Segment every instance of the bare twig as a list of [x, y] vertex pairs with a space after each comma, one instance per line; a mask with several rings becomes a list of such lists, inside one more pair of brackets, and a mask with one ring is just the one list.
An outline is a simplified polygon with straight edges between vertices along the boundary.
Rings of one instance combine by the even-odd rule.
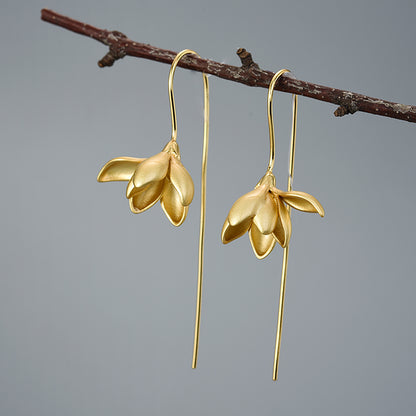
[[[334, 112], [335, 116], [339, 117], [359, 111], [416, 123], [416, 106], [400, 104], [370, 97], [364, 95], [298, 80], [291, 74], [287, 73], [282, 76], [274, 89], [300, 95], [335, 104], [339, 106]], [[108, 46], [110, 50], [98, 63], [99, 67], [111, 66], [117, 60], [127, 55], [153, 60], [164, 63], [171, 64], [177, 53], [149, 45], [133, 41], [120, 32], [100, 29], [59, 14], [51, 10], [43, 9], [41, 13], [41, 19], [75, 32], [92, 38]], [[183, 58], [178, 65], [185, 68], [214, 75], [221, 78], [251, 86], [268, 88], [273, 72], [262, 70], [252, 59], [251, 54], [241, 47], [237, 52], [242, 62], [242, 66], [238, 67], [220, 63], [211, 60], [188, 56]]]

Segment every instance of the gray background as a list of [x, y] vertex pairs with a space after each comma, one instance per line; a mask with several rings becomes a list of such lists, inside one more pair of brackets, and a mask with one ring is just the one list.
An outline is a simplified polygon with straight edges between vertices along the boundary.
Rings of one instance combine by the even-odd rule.
[[[124, 196], [125, 183], [98, 184], [95, 179], [103, 163], [116, 156], [148, 157], [160, 151], [170, 137], [170, 120], [167, 90], [168, 65], [127, 57], [110, 69], [99, 69], [95, 62], [107, 52], [101, 44], [40, 21], [40, 8], [46, 7], [102, 28], [120, 30], [133, 39], [176, 51], [191, 47], [205, 57], [237, 65], [236, 49], [245, 46], [264, 69], [290, 68], [298, 78], [408, 104], [416, 104], [414, 78], [416, 61], [414, 51], [416, 6], [414, 1], [158, 1], [29, 1], [1, 0], [0, 27], [2, 63], [0, 84], [1, 162], [0, 394], [0, 416], [133, 415], [412, 415], [416, 414], [415, 375], [415, 230], [416, 129], [413, 124], [360, 113], [340, 119], [332, 117], [335, 106], [301, 97], [299, 101], [298, 145], [295, 172], [295, 189], [311, 193], [323, 203], [326, 217], [294, 212], [279, 382], [271, 381], [281, 258], [279, 246], [263, 261], [256, 260], [246, 236], [225, 247], [220, 242], [221, 226], [234, 200], [252, 188], [265, 171], [268, 155], [266, 89], [256, 89], [211, 77], [211, 145], [209, 154], [206, 259], [200, 351], [198, 370], [191, 370], [196, 281], [200, 161], [202, 137], [202, 82], [200, 74], [178, 69], [175, 82], [182, 159], [198, 187], [186, 222], [178, 230], [167, 221], [159, 205], [140, 215], [131, 214]], [[280, 187], [285, 187], [290, 126], [290, 95], [275, 94], [278, 159], [276, 173]]]

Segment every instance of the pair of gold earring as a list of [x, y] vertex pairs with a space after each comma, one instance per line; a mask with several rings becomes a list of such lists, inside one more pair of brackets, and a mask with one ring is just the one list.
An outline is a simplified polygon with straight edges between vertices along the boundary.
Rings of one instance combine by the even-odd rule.
[[[289, 240], [291, 235], [290, 207], [307, 212], [314, 212], [324, 217], [324, 211], [320, 203], [311, 195], [301, 192], [292, 191], [296, 137], [297, 111], [297, 95], [293, 95], [292, 129], [288, 184], [287, 192], [277, 189], [273, 169], [275, 161], [275, 142], [273, 116], [273, 91], [276, 83], [281, 76], [289, 71], [283, 68], [273, 76], [269, 86], [267, 102], [270, 143], [270, 157], [266, 172], [252, 191], [244, 195], [234, 203], [223, 226], [221, 238], [225, 245], [248, 232], [251, 244], [257, 258], [262, 259], [271, 253], [277, 241], [284, 249], [273, 374], [273, 380], [277, 380], [287, 269]], [[173, 79], [176, 67], [183, 56], [190, 54], [200, 56], [194, 51], [186, 48], [176, 56], [172, 63], [169, 74], [168, 86], [172, 124], [172, 134], [170, 140], [161, 152], [147, 159], [127, 157], [115, 158], [106, 163], [99, 173], [97, 178], [98, 182], [119, 181], [128, 181], [126, 193], [132, 213], [140, 213], [150, 208], [159, 201], [165, 214], [174, 226], [179, 226], [184, 222], [194, 194], [194, 185], [190, 175], [181, 162], [180, 153], [177, 141], [177, 123], [173, 89]], [[197, 295], [192, 368], [196, 368], [199, 342], [203, 272], [206, 199], [206, 182], [209, 129], [209, 86], [207, 77], [203, 72], [204, 98], [204, 134], [202, 158], [200, 223], [198, 269]]]

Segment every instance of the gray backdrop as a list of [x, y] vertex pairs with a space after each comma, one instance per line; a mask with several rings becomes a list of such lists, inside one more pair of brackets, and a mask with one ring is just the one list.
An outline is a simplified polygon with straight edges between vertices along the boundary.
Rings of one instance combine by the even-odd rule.
[[[111, 68], [99, 69], [96, 63], [107, 51], [100, 43], [40, 21], [40, 8], [47, 7], [102, 28], [120, 30], [133, 39], [176, 51], [190, 47], [205, 57], [239, 66], [236, 49], [245, 46], [264, 69], [290, 68], [298, 78], [408, 104], [415, 104], [415, 56], [414, 52], [416, 5], [414, 1], [183, 1], [1, 0], [0, 27], [2, 58], [0, 88], [2, 202], [1, 206], [0, 351], [0, 414], [5, 416], [178, 415], [412, 415], [416, 414], [415, 375], [415, 230], [416, 129], [413, 124], [360, 113], [340, 119], [332, 117], [335, 106], [300, 97], [295, 189], [311, 193], [323, 203], [326, 217], [294, 212], [279, 382], [271, 382], [282, 249], [278, 247], [262, 262], [254, 257], [247, 236], [224, 247], [220, 240], [221, 226], [234, 200], [251, 189], [265, 171], [268, 157], [266, 89], [248, 87], [211, 77], [211, 145], [209, 153], [206, 258], [199, 364], [197, 370], [191, 370], [196, 280], [200, 166], [203, 109], [201, 75], [178, 68], [175, 83], [182, 159], [198, 187], [186, 222], [178, 229], [169, 224], [159, 205], [144, 214], [133, 215], [124, 196], [125, 183], [97, 184], [96, 176], [103, 163], [116, 156], [148, 157], [160, 151], [171, 135], [167, 89], [168, 65], [127, 57]], [[280, 187], [285, 187], [290, 126], [290, 95], [275, 94], [278, 159], [276, 173]]]

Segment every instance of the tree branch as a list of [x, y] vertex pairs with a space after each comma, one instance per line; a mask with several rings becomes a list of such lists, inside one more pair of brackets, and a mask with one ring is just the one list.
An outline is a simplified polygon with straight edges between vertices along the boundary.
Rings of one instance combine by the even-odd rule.
[[[297, 79], [290, 73], [286, 73], [277, 81], [275, 89], [285, 92], [296, 94], [331, 103], [340, 106], [334, 111], [335, 116], [339, 117], [359, 111], [416, 123], [416, 106], [395, 103], [351, 92], [315, 84]], [[178, 53], [149, 45], [133, 41], [123, 34], [117, 31], [110, 31], [92, 26], [62, 15], [44, 8], [41, 12], [41, 19], [82, 35], [90, 37], [108, 46], [110, 51], [97, 63], [101, 67], [112, 66], [115, 61], [128, 55], [170, 64]], [[241, 47], [237, 52], [243, 65], [238, 67], [192, 56], [186, 56], [177, 65], [187, 69], [214, 75], [221, 78], [251, 86], [268, 88], [273, 72], [262, 70], [252, 59], [251, 54]]]

